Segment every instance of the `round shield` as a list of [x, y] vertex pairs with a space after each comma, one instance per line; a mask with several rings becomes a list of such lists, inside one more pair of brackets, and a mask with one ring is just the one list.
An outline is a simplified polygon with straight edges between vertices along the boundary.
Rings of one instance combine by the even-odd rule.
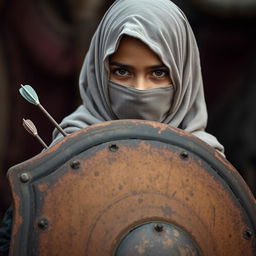
[[47, 256], [62, 255], [117, 256], [126, 255], [213, 255], [217, 256], [230, 255], [234, 256], [255, 255], [255, 246], [256, 206], [254, 198], [242, 178], [228, 161], [208, 145], [190, 134], [167, 125], [148, 121], [123, 120], [108, 122], [92, 126], [68, 136], [51, 148], [31, 159], [10, 169], [9, 176], [14, 202], [14, 222], [10, 255], [43, 255]]

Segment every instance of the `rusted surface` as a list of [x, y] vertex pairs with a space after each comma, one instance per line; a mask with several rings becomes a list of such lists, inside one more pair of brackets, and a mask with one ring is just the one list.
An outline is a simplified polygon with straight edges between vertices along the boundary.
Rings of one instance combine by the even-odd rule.
[[[27, 205], [22, 207], [23, 211], [19, 211], [17, 199], [15, 204], [17, 216], [23, 214], [30, 213], [26, 222], [22, 225], [15, 223], [20, 235], [24, 225], [29, 232], [30, 244], [27, 245], [28, 254], [19, 255], [71, 255], [110, 256], [118, 245], [125, 234], [135, 227], [150, 221], [162, 221], [175, 225], [186, 232], [199, 247], [203, 255], [215, 256], [244, 255], [255, 255], [255, 244], [254, 229], [250, 221], [250, 216], [241, 205], [234, 192], [223, 178], [212, 167], [216, 168], [220, 165], [228, 168], [227, 164], [222, 163], [219, 159], [210, 164], [206, 160], [215, 157], [213, 151], [190, 135], [187, 136], [187, 144], [182, 147], [179, 138], [184, 139], [184, 134], [178, 133], [174, 139], [174, 145], [165, 142], [166, 135], [172, 135], [175, 129], [166, 126], [143, 122], [121, 122], [102, 124], [87, 129], [71, 135], [39, 156], [13, 169], [10, 173], [10, 179], [17, 180], [17, 174], [25, 170], [29, 172], [32, 178], [29, 183], [20, 188], [17, 181], [13, 186], [19, 196], [30, 194]], [[244, 192], [242, 199], [252, 203], [252, 209], [256, 209], [254, 203], [244, 183], [234, 170], [227, 169], [227, 173]], [[245, 230], [249, 230], [253, 234], [249, 240], [244, 238]], [[47, 228], [40, 228], [41, 220], [47, 220]], [[142, 138], [134, 138], [137, 129], [141, 129], [141, 124], [143, 132], [138, 130]], [[71, 168], [75, 160], [79, 162], [78, 168]], [[13, 241], [13, 246], [19, 246], [19, 241]], [[129, 129], [132, 134], [128, 136], [124, 135]], [[184, 151], [188, 152], [186, 157], [181, 157]], [[99, 140], [105, 136], [110, 136], [104, 140]], [[84, 137], [85, 132], [90, 135]], [[200, 152], [205, 152], [205, 156]], [[74, 147], [75, 142], [78, 146]]]
[[[192, 160], [180, 161], [179, 152], [171, 152], [161, 144], [154, 147], [142, 141], [135, 146], [134, 143], [120, 144], [118, 151], [114, 153], [109, 150], [108, 145], [95, 152], [89, 152], [80, 160], [82, 167], [78, 173], [70, 169], [63, 176], [59, 176], [55, 182], [52, 176], [52, 185], [45, 194], [40, 216], [47, 216], [50, 223], [49, 229], [38, 234], [40, 247], [37, 255], [71, 255], [75, 247], [76, 255], [110, 255], [115, 242], [126, 228], [137, 223], [152, 219], [162, 219], [171, 223], [176, 223], [192, 235], [200, 246], [205, 255], [241, 255], [247, 251], [246, 255], [252, 255], [250, 242], [241, 239], [241, 235], [245, 226], [243, 217], [236, 207], [236, 203], [223, 186], [197, 162]], [[239, 244], [239, 249], [235, 245]]]

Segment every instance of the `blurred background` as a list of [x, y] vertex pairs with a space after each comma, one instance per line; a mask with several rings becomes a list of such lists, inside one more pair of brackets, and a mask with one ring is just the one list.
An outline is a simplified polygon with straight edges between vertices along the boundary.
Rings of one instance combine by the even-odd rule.
[[[0, 218], [12, 200], [6, 177], [6, 173], [10, 167], [26, 160], [39, 153], [43, 149], [38, 141], [26, 132], [22, 126], [22, 118], [31, 119], [37, 127], [40, 136], [49, 144], [53, 127], [37, 108], [23, 100], [18, 92], [21, 83], [33, 85], [39, 96], [41, 104], [47, 109], [58, 122], [77, 107], [80, 103], [78, 87], [78, 75], [92, 36], [101, 18], [108, 7], [112, 4], [113, 0], [0, 0], [0, 116], [1, 120], [0, 131]], [[255, 112], [256, 106], [256, 35], [255, 31], [256, 21], [256, 0], [174, 0], [186, 14], [194, 31], [200, 51], [206, 99], [209, 113], [208, 131], [216, 136], [225, 147], [225, 153], [227, 158], [237, 169], [244, 178], [254, 194], [256, 196], [256, 116]]]

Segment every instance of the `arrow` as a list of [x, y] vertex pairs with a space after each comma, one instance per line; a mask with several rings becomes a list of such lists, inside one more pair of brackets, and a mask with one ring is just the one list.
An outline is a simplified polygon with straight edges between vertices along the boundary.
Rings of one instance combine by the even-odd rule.
[[23, 125], [26, 130], [32, 135], [38, 139], [41, 144], [42, 144], [45, 149], [49, 148], [48, 147], [46, 144], [41, 138], [38, 134], [37, 130], [34, 124], [31, 120], [27, 119], [26, 121], [23, 117]]
[[21, 83], [21, 88], [19, 90], [20, 94], [29, 102], [35, 105], [39, 105], [40, 104], [39, 99], [35, 91], [30, 85], [25, 85], [24, 87]]
[[29, 102], [39, 107], [39, 108], [46, 116], [50, 121], [59, 131], [63, 136], [67, 136], [67, 134], [59, 125], [53, 118], [45, 109], [40, 103], [38, 96], [34, 89], [29, 85], [22, 85], [21, 83], [21, 87], [19, 90], [20, 94]]

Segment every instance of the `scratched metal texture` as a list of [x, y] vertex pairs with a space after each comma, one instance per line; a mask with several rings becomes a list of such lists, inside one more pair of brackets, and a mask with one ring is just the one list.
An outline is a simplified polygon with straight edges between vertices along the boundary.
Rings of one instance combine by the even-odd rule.
[[[255, 248], [256, 205], [255, 200], [242, 178], [230, 163], [209, 146], [195, 137], [181, 130], [163, 124], [147, 121], [124, 120], [107, 122], [84, 129], [65, 138], [51, 148], [29, 160], [11, 168], [8, 173], [12, 191], [14, 207], [14, 221], [10, 255], [28, 256], [37, 255], [75, 255], [106, 256], [114, 255], [116, 249], [125, 235], [136, 227], [154, 221], [164, 222], [178, 227], [189, 235], [203, 255], [227, 256], [256, 255]], [[186, 255], [181, 250], [180, 255]]]

